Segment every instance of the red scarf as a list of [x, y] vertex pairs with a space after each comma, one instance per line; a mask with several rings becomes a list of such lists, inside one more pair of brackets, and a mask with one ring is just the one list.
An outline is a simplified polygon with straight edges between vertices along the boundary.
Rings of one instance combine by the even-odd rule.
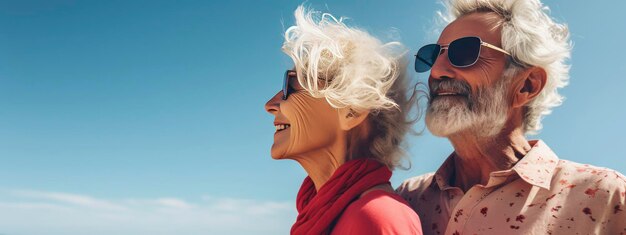
[[336, 221], [347, 206], [361, 195], [365, 191], [379, 184], [388, 183], [391, 176], [391, 171], [384, 165], [374, 160], [368, 159], [357, 159], [345, 163], [336, 170], [328, 181], [316, 192], [315, 186], [310, 178], [306, 177], [297, 195], [297, 205], [298, 215], [297, 220], [291, 229], [291, 235], [310, 234], [329, 234], [332, 226]]

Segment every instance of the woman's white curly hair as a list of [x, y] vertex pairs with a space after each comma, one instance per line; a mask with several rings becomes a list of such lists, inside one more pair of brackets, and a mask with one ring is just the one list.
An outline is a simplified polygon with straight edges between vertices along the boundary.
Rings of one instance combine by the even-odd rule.
[[566, 25], [557, 23], [548, 15], [550, 9], [537, 0], [442, 0], [448, 11], [448, 14], [439, 14], [445, 22], [451, 22], [461, 16], [476, 12], [494, 12], [500, 16], [501, 20], [497, 26], [501, 26], [501, 40], [503, 48], [512, 54], [512, 58], [505, 73], [514, 74], [530, 66], [542, 67], [547, 72], [547, 83], [539, 95], [526, 106], [525, 117], [523, 125], [524, 132], [528, 134], [536, 134], [542, 127], [541, 118], [551, 113], [551, 109], [562, 104], [564, 97], [558, 93], [558, 89], [567, 86], [569, 79], [569, 65], [565, 63], [569, 59], [572, 46], [569, 40], [569, 32]]
[[383, 43], [362, 30], [345, 26], [342, 17], [338, 19], [329, 14], [307, 10], [302, 5], [295, 10], [295, 25], [288, 28], [284, 35], [285, 40], [282, 49], [293, 60], [299, 82], [314, 98], [325, 98], [333, 108], [350, 108], [370, 111], [370, 122], [374, 128], [370, 149], [372, 156], [392, 169], [399, 166], [404, 152], [401, 147], [406, 133], [410, 130], [414, 120], [410, 119], [409, 112], [416, 102], [414, 91], [412, 97], [407, 97], [409, 78], [406, 73], [406, 50], [400, 42]]

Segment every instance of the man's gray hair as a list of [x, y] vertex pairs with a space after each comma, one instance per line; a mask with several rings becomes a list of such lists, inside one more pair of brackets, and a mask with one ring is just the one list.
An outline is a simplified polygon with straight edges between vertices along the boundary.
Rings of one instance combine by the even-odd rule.
[[448, 12], [439, 14], [445, 22], [449, 23], [461, 16], [477, 12], [494, 12], [502, 18], [498, 25], [502, 27], [501, 32], [501, 39], [502, 47], [512, 55], [512, 60], [508, 62], [507, 72], [515, 74], [520, 71], [531, 66], [543, 67], [547, 74], [547, 83], [539, 95], [526, 105], [523, 129], [526, 134], [536, 134], [542, 127], [541, 121], [542, 117], [551, 113], [551, 109], [562, 104], [564, 97], [558, 93], [558, 89], [567, 86], [569, 79], [569, 65], [565, 62], [570, 58], [571, 46], [567, 25], [556, 23], [548, 14], [550, 9], [537, 0], [443, 0]]

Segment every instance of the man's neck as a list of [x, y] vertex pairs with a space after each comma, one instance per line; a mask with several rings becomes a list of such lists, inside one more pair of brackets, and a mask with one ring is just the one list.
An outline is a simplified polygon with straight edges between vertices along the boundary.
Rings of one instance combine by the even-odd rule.
[[477, 137], [469, 132], [461, 133], [448, 137], [454, 147], [455, 151], [454, 158], [454, 176], [451, 180], [451, 185], [461, 188], [464, 192], [468, 191], [471, 187], [477, 184], [486, 185], [492, 172], [510, 169], [532, 148], [526, 139], [521, 128], [504, 128], [502, 132], [492, 137]]

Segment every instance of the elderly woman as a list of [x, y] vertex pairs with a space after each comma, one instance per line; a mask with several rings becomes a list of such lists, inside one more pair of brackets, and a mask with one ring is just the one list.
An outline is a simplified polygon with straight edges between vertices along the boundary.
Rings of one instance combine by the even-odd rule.
[[383, 43], [363, 31], [349, 27], [327, 13], [315, 19], [318, 15], [307, 11], [301, 6], [295, 11], [296, 25], [286, 30], [283, 51], [293, 59], [295, 66], [285, 72], [282, 90], [266, 103], [265, 110], [275, 116], [274, 123], [276, 130], [271, 151], [272, 159], [295, 159], [308, 173], [297, 196], [298, 217], [291, 230], [291, 234], [422, 234], [418, 217], [402, 198], [395, 194], [390, 184], [391, 170], [400, 164], [402, 153], [401, 144], [412, 123], [408, 115], [408, 108], [416, 104], [413, 96], [407, 97], [408, 79], [406, 75], [405, 51], [400, 43]]

